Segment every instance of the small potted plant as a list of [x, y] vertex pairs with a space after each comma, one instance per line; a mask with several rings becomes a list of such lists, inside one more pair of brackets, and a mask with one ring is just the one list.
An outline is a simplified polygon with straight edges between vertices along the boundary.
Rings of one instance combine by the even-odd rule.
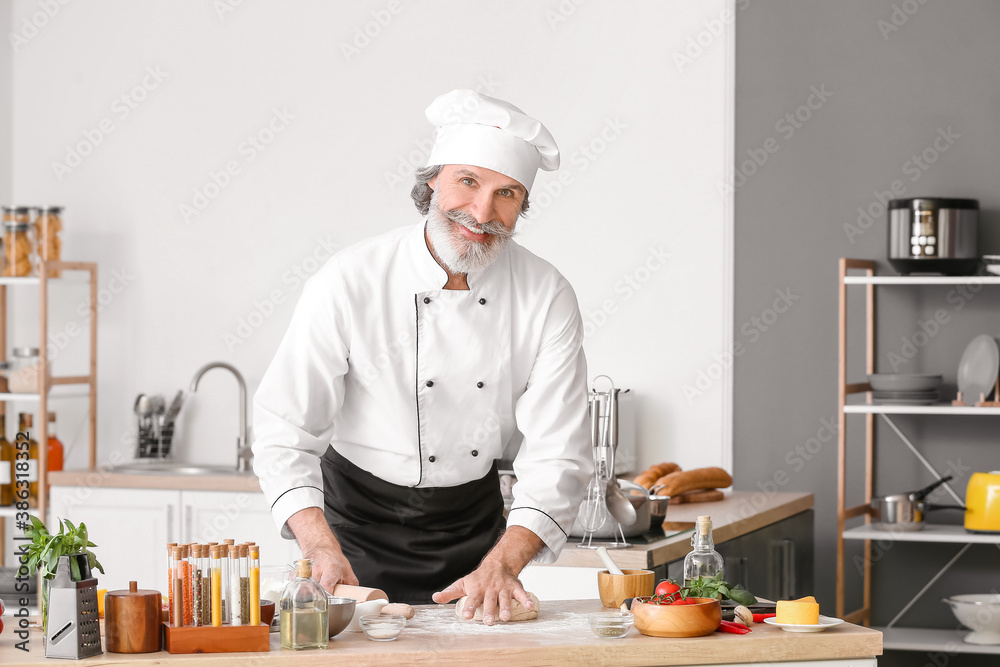
[[[82, 522], [76, 527], [71, 521], [59, 519], [59, 533], [51, 534], [41, 520], [36, 517], [30, 516], [31, 526], [23, 533], [32, 541], [28, 544], [26, 565], [31, 576], [40, 571], [44, 580], [41, 609], [43, 632], [47, 630], [48, 601], [48, 582], [55, 578], [60, 557], [64, 555], [82, 554], [87, 556], [90, 568], [105, 572], [94, 554], [88, 548], [98, 546], [89, 541], [86, 525]], [[76, 560], [71, 558], [71, 576], [74, 581], [79, 581], [81, 577], [80, 567]]]

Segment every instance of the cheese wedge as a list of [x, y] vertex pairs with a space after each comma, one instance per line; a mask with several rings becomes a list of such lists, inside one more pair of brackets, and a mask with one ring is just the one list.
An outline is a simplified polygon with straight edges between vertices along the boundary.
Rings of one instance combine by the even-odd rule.
[[809, 596], [791, 601], [778, 601], [776, 607], [776, 616], [775, 620], [777, 623], [788, 624], [815, 625], [819, 624], [819, 606], [813, 596]]

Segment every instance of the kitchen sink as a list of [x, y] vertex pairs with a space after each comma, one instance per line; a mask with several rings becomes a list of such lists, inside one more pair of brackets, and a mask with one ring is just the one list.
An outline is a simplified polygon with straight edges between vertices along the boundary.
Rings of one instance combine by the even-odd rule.
[[168, 475], [199, 476], [226, 475], [239, 476], [253, 476], [253, 471], [240, 472], [234, 466], [218, 466], [200, 465], [182, 462], [155, 460], [136, 460], [114, 467], [112, 473], [135, 474]]

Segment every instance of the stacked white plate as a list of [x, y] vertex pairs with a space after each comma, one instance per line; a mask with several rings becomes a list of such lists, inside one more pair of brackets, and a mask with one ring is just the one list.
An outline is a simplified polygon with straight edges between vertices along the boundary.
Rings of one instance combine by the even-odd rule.
[[942, 379], [942, 375], [912, 374], [872, 374], [868, 376], [872, 391], [873, 403], [878, 404], [909, 405], [930, 405], [939, 401], [939, 389]]

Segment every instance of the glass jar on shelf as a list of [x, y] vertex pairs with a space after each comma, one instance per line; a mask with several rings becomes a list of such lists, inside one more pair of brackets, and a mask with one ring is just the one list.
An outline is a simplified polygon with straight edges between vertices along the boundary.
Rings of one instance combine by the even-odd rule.
[[8, 388], [10, 393], [39, 393], [39, 377], [41, 369], [38, 347], [16, 347], [12, 349], [11, 367], [8, 373]]
[[15, 219], [3, 221], [3, 248], [4, 260], [3, 277], [26, 277], [34, 275], [35, 263], [34, 233], [29, 221], [20, 222], [15, 215]]
[[[63, 229], [62, 214], [64, 207], [56, 206], [45, 206], [36, 209], [37, 214], [33, 224], [37, 243], [37, 257], [39, 262], [46, 261], [61, 261], [61, 233]], [[55, 278], [60, 276], [61, 270], [48, 270], [48, 276]]]

